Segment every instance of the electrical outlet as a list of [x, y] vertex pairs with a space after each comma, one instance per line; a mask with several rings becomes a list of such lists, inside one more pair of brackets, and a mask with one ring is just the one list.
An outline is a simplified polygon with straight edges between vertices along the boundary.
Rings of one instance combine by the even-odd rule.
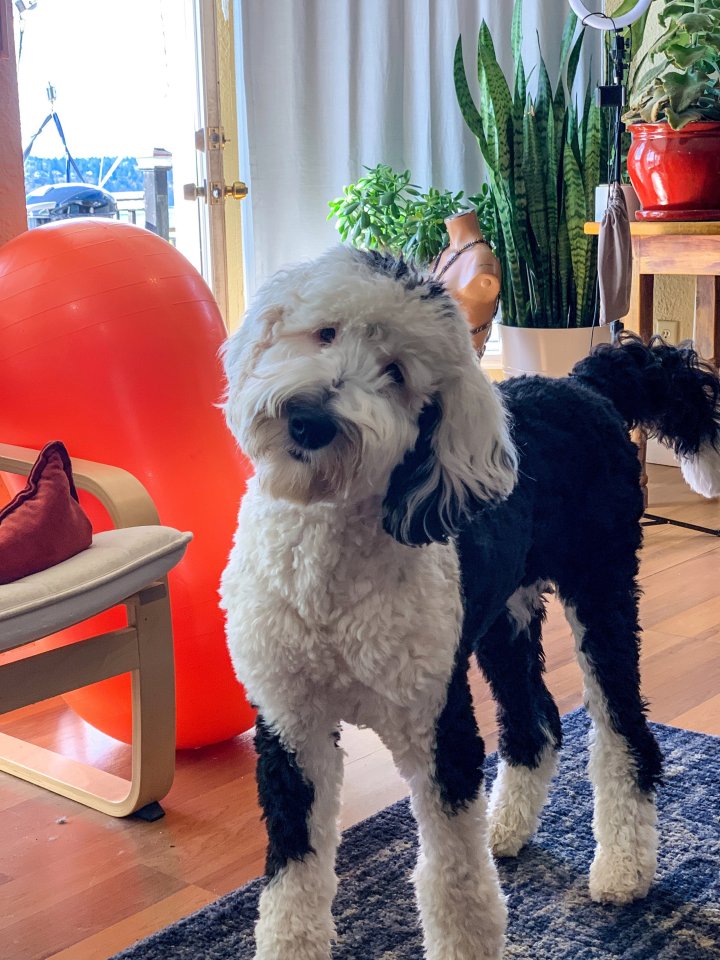
[[654, 329], [655, 334], [660, 335], [667, 343], [674, 344], [678, 344], [680, 321], [664, 320], [659, 320], [655, 322]]

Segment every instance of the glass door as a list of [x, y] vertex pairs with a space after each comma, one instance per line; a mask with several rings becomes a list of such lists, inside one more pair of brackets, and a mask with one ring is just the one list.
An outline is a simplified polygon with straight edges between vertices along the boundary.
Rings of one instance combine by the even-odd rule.
[[[224, 179], [234, 151], [226, 149], [228, 125], [234, 131], [234, 87], [232, 48], [222, 77], [223, 60], [218, 55], [218, 35], [233, 34], [219, 0], [189, 0], [14, 0], [21, 124], [25, 163], [25, 192], [31, 228], [60, 217], [84, 214], [83, 198], [95, 193], [95, 213], [105, 212], [154, 230], [172, 242], [205, 275], [225, 318], [241, 311], [241, 254], [233, 250], [234, 280], [228, 280], [228, 249], [239, 235], [239, 209], [226, 216], [226, 199], [244, 196], [244, 185], [237, 182], [236, 152], [232, 178]], [[232, 122], [224, 125], [220, 109], [224, 84]], [[96, 198], [107, 194], [104, 209]]]

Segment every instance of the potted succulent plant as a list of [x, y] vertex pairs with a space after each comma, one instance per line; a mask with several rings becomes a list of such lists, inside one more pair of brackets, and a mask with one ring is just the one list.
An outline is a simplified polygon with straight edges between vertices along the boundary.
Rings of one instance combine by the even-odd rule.
[[644, 59], [653, 62], [653, 66], [643, 72], [636, 70], [628, 110], [623, 118], [632, 136], [627, 162], [629, 175], [644, 207], [637, 217], [648, 220], [720, 220], [720, 0], [668, 0], [658, 17], [663, 31]]
[[[545, 62], [540, 55], [535, 95], [528, 90], [528, 74], [521, 58], [522, 0], [515, 0], [511, 41], [514, 61], [514, 87], [512, 92], [496, 56], [492, 35], [483, 21], [478, 40], [479, 104], [475, 104], [466, 75], [460, 37], [455, 54], [455, 87], [462, 115], [478, 141], [486, 165], [495, 217], [496, 252], [502, 266], [501, 327], [504, 365], [507, 372], [540, 372], [561, 376], [600, 339], [610, 339], [606, 328], [593, 329], [597, 314], [597, 242], [584, 234], [584, 223], [594, 217], [594, 192], [607, 167], [608, 138], [589, 81], [582, 109], [573, 102], [572, 94], [584, 36], [573, 13], [563, 31], [560, 76], [553, 89]], [[521, 357], [516, 360], [509, 354], [520, 340]]]

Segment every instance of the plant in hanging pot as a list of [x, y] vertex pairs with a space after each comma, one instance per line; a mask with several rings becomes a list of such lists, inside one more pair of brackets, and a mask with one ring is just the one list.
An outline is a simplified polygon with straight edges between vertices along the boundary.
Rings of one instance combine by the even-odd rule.
[[642, 61], [653, 61], [653, 66], [642, 74], [636, 69], [628, 110], [623, 118], [632, 136], [627, 162], [629, 175], [644, 207], [636, 216], [644, 220], [720, 220], [720, 0], [668, 0], [658, 17], [663, 32]]
[[[460, 37], [456, 49], [454, 70], [456, 91], [463, 117], [478, 141], [486, 166], [496, 223], [496, 252], [502, 266], [501, 323], [504, 365], [507, 373], [538, 372], [561, 376], [600, 339], [610, 339], [607, 328], [593, 328], [597, 315], [597, 241], [584, 234], [584, 223], [594, 216], [594, 191], [607, 167], [607, 134], [588, 81], [582, 111], [573, 100], [573, 90], [585, 31], [577, 32], [577, 16], [570, 15], [563, 31], [559, 78], [554, 90], [543, 57], [539, 57], [536, 93], [531, 94], [521, 53], [522, 31], [522, 0], [515, 0], [511, 40], [514, 63], [514, 88], [512, 92], [496, 56], [492, 35], [484, 21], [478, 37], [479, 106], [475, 104], [466, 75]], [[510, 346], [519, 338], [526, 344], [520, 361], [507, 357]], [[529, 352], [535, 346], [540, 351], [534, 360]]]

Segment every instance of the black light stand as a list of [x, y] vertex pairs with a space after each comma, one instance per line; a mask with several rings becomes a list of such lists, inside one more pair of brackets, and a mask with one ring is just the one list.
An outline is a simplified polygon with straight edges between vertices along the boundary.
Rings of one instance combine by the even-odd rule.
[[[598, 86], [597, 91], [598, 104], [601, 108], [614, 111], [614, 139], [613, 151], [608, 163], [608, 183], [621, 183], [622, 167], [622, 139], [626, 128], [621, 118], [626, 101], [626, 72], [629, 68], [629, 62], [631, 53], [621, 30], [614, 29], [611, 47], [606, 60], [605, 80], [611, 79], [610, 83], [604, 83]], [[720, 537], [720, 530], [656, 515], [645, 512], [643, 526], [671, 525], [713, 536]], [[624, 328], [622, 321], [617, 320], [610, 323], [613, 341], [615, 341]]]
[[[622, 155], [622, 139], [625, 127], [622, 121], [622, 113], [626, 100], [625, 76], [628, 65], [626, 61], [628, 50], [622, 31], [616, 28], [613, 32], [613, 39], [605, 60], [604, 82], [597, 87], [596, 94], [598, 104], [601, 109], [613, 111], [613, 149], [608, 160], [608, 190], [613, 183], [621, 183]], [[613, 342], [616, 342], [625, 325], [619, 320], [614, 320], [609, 323]]]

